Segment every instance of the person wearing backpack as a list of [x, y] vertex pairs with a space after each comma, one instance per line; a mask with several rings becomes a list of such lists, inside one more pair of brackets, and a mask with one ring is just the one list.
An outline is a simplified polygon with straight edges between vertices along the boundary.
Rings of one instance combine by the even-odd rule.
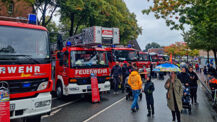
[[138, 71], [132, 71], [129, 77], [128, 82], [128, 83], [132, 90], [133, 96], [134, 97], [133, 102], [131, 107], [131, 111], [134, 112], [138, 111], [139, 109], [138, 101], [138, 97], [142, 88], [142, 82], [140, 74], [139, 75]]
[[147, 77], [147, 81], [146, 81], [144, 89], [144, 92], [146, 96], [146, 100], [148, 112], [147, 116], [149, 117], [150, 116], [152, 115], [150, 114], [154, 115], [154, 102], [153, 93], [155, 89], [154, 84], [151, 80], [150, 77], [151, 76]]
[[122, 74], [123, 80], [121, 85], [122, 93], [124, 93], [125, 85], [125, 81], [126, 79], [129, 75], [129, 70], [126, 63], [124, 63], [122, 67]]

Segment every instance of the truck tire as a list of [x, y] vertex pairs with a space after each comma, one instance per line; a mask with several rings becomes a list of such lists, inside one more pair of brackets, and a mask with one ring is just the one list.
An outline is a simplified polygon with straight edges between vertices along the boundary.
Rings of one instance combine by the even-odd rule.
[[36, 115], [38, 116], [33, 116], [25, 118], [24, 121], [25, 122], [41, 122], [41, 115]]
[[58, 99], [62, 99], [63, 97], [63, 87], [61, 82], [59, 81], [57, 82], [56, 91], [56, 95]]

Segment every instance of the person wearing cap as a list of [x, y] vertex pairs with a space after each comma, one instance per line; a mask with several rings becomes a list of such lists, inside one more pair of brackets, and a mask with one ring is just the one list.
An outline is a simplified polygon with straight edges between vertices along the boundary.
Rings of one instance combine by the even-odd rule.
[[149, 116], [147, 117], [151, 116], [151, 113], [153, 117], [154, 113], [154, 102], [153, 93], [155, 89], [154, 84], [151, 80], [149, 75], [147, 78], [146, 84], [145, 82], [144, 92], [146, 96], [146, 100], [148, 112], [147, 116]]

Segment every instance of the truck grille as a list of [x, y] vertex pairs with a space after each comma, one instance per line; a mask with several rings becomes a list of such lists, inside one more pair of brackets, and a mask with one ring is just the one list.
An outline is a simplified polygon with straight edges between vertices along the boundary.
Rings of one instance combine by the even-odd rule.
[[[91, 84], [91, 78], [89, 77], [87, 78], [78, 78], [77, 80], [77, 84], [80, 85], [84, 85]], [[97, 77], [99, 85], [101, 83], [105, 83], [105, 78], [107, 77]]]
[[49, 80], [46, 78], [42, 78], [44, 79], [35, 79], [19, 80], [13, 80], [7, 81], [9, 85], [10, 93], [11, 94], [21, 93], [30, 92], [36, 91], [40, 83], [47, 81]]

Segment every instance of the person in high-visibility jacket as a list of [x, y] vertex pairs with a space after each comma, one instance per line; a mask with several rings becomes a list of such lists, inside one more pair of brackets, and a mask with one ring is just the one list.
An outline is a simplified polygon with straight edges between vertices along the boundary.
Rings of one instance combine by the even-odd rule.
[[129, 84], [132, 90], [133, 95], [134, 99], [131, 107], [132, 112], [135, 112], [139, 110], [138, 101], [138, 97], [141, 91], [142, 87], [142, 82], [140, 74], [136, 71], [132, 71], [130, 75], [128, 80], [128, 84]]

